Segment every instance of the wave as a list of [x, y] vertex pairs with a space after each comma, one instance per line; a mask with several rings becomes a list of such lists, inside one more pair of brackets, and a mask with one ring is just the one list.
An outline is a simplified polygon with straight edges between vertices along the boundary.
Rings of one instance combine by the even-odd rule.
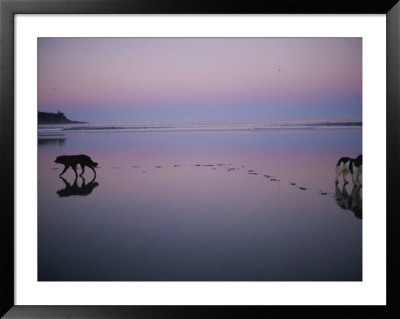
[[[321, 122], [319, 123], [314, 123], [302, 124], [300, 125], [309, 126], [362, 126], [362, 122]], [[282, 124], [283, 127], [286, 124]]]
[[170, 129], [170, 127], [163, 127], [143, 126], [134, 126], [130, 127], [118, 126], [99, 126], [101, 127], [95, 126], [82, 126], [78, 127], [71, 127], [63, 128], [64, 131], [75, 131], [80, 130], [78, 131], [85, 130], [140, 130], [159, 129]]
[[318, 121], [309, 122], [303, 121], [271, 122], [262, 123], [251, 121], [238, 121], [234, 122], [221, 122], [215, 123], [211, 122], [189, 123], [171, 123], [167, 125], [152, 125], [134, 124], [130, 125], [124, 124], [101, 124], [69, 125], [52, 127], [47, 125], [38, 127], [39, 134], [42, 133], [61, 132], [65, 133], [74, 132], [164, 132], [185, 132], [189, 131], [210, 132], [227, 132], [231, 131], [244, 132], [292, 131], [327, 130], [360, 129], [362, 126], [362, 122], [356, 121]]

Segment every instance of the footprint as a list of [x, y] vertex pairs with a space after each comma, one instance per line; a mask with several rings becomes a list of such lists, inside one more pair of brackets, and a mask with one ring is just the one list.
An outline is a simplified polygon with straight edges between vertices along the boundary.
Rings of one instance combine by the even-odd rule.
[[307, 188], [303, 187], [297, 187], [302, 190], [307, 190]]
[[320, 192], [320, 195], [327, 195], [329, 193], [325, 192]]
[[174, 165], [174, 167], [180, 167], [182, 165]]
[[200, 164], [196, 164], [195, 167], [200, 167], [201, 165]]
[[296, 184], [297, 183], [289, 182], [290, 185], [295, 186]]
[[258, 173], [254, 172], [248, 172], [249, 175], [258, 175]]
[[281, 181], [275, 178], [271, 178], [270, 181]]
[[162, 168], [162, 166], [153, 166], [156, 168]]
[[131, 167], [135, 168], [140, 168], [140, 166], [134, 165], [134, 166]]

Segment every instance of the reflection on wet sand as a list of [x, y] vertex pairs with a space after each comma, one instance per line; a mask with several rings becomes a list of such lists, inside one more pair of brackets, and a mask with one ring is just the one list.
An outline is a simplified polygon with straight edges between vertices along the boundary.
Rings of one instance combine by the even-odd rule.
[[347, 210], [351, 210], [356, 218], [362, 219], [362, 207], [361, 186], [353, 186], [350, 196], [348, 193], [346, 187], [347, 184], [343, 184], [341, 191], [336, 183], [335, 194], [335, 198], [337, 203], [340, 208]]
[[98, 182], [95, 182], [96, 176], [94, 176], [92, 180], [88, 183], [86, 184], [85, 178], [81, 175], [82, 182], [80, 186], [78, 184], [78, 179], [79, 178], [75, 177], [74, 183], [71, 185], [67, 180], [60, 176], [60, 179], [62, 179], [65, 185], [65, 188], [58, 190], [57, 193], [59, 197], [78, 196], [87, 196], [91, 194], [92, 192], [99, 184]]
[[66, 138], [39, 138], [38, 140], [38, 144], [39, 146], [53, 144], [58, 144], [60, 146], [64, 145], [66, 141]]
[[[38, 147], [38, 281], [281, 281], [362, 281], [362, 220], [354, 217], [350, 210], [343, 210], [332, 198], [335, 194], [333, 165], [337, 160], [337, 154], [349, 154], [361, 146], [361, 133], [259, 134], [237, 133], [139, 133], [68, 133], [66, 143], [61, 147], [57, 144], [48, 144]], [[79, 174], [76, 182], [73, 170], [69, 170], [59, 179], [62, 167], [54, 164], [54, 159], [61, 154], [82, 154], [88, 154], [101, 164], [102, 169], [97, 170], [97, 182], [104, 181], [100, 187], [88, 189], [93, 172], [85, 172], [86, 183], [82, 184]], [[351, 181], [347, 189], [350, 194], [352, 187]]]

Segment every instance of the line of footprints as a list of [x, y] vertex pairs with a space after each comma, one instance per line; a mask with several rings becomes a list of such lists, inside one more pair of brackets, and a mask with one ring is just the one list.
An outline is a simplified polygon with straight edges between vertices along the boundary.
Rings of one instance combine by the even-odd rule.
[[[207, 167], [212, 169], [215, 170], [220, 167], [224, 168], [229, 172], [234, 171], [238, 171], [241, 169], [245, 169], [245, 165], [241, 165], [240, 167], [232, 167], [232, 164], [225, 164], [219, 163], [221, 164], [197, 164], [193, 166], [196, 167]], [[282, 181], [275, 176], [264, 174], [263, 176], [272, 182], [279, 182]], [[295, 187], [301, 190], [308, 190], [308, 188], [306, 187], [297, 185], [295, 182], [289, 182], [290, 185]], [[260, 175], [256, 171], [252, 169], [248, 169], [247, 172], [248, 175]], [[328, 195], [328, 192], [320, 190], [319, 189], [319, 194], [322, 195]], [[141, 168], [139, 165], [134, 165], [131, 167], [137, 169]], [[163, 166], [157, 165], [153, 167], [158, 169], [163, 168]], [[184, 165], [180, 165], [176, 164], [172, 166], [176, 168]], [[112, 169], [119, 169], [119, 167], [113, 165]], [[143, 174], [147, 174], [147, 171], [142, 171]], [[52, 168], [55, 169], [59, 169], [57, 168]], [[96, 168], [100, 168], [102, 167], [98, 167]]]
[[[197, 164], [193, 166], [196, 167], [206, 167], [215, 170], [219, 167], [225, 168], [228, 172], [234, 171], [238, 171], [241, 169], [245, 169], [245, 165], [241, 165], [240, 167], [232, 167], [232, 164], [226, 164], [220, 163], [218, 164]], [[272, 182], [280, 182], [280, 179], [279, 179], [275, 176], [264, 174], [263, 176]], [[290, 185], [295, 187], [301, 190], [308, 190], [308, 188], [306, 187], [297, 185], [295, 182], [289, 182]], [[259, 175], [259, 173], [252, 169], [248, 169], [247, 172], [248, 175]], [[322, 195], [328, 195], [328, 192], [320, 190], [319, 189], [319, 194]], [[138, 165], [134, 165], [131, 167], [136, 168], [140, 168], [140, 166]], [[163, 167], [159, 165], [155, 165], [154, 168], [161, 168]], [[173, 167], [180, 167], [183, 165], [178, 165], [176, 163]], [[148, 173], [146, 171], [142, 171], [143, 175], [144, 174]], [[115, 168], [119, 168], [117, 167], [112, 167]]]

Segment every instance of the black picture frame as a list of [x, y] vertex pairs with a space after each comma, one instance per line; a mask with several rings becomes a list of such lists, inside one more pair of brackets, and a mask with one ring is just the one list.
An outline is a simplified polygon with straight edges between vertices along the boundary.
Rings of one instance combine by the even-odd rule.
[[[400, 105], [400, 66], [399, 62], [400, 50], [400, 3], [396, 0], [289, 0], [225, 2], [219, 1], [127, 0], [0, 0], [1, 45], [0, 56], [1, 63], [0, 92], [0, 177], [1, 184], [0, 241], [1, 252], [0, 265], [0, 315], [6, 318], [148, 318], [180, 317], [185, 318], [232, 317], [231, 311], [241, 318], [267, 317], [272, 318], [289, 317], [304, 318], [314, 317], [337, 318], [352, 318], [360, 316], [366, 318], [399, 318], [399, 263], [397, 259], [399, 238], [399, 226], [396, 182], [398, 178], [397, 164], [399, 160], [398, 146]], [[387, 135], [386, 140], [387, 152], [386, 157], [387, 173], [387, 306], [198, 306], [18, 306], [14, 304], [14, 154], [14, 14], [45, 14], [113, 14], [128, 13], [143, 14], [147, 13], [160, 14], [293, 14], [385, 14], [387, 22], [387, 98], [386, 113]], [[384, 109], [384, 105], [375, 106]], [[378, 211], [380, 215], [385, 211]]]

